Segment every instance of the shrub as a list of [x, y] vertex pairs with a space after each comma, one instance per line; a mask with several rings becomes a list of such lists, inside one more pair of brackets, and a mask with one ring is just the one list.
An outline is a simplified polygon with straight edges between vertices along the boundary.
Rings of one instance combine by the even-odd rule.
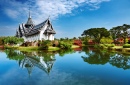
[[99, 49], [103, 47], [98, 44], [95, 44], [94, 47], [95, 48]]
[[106, 46], [102, 44], [100, 44], [100, 48], [105, 48]]
[[123, 48], [130, 48], [130, 44], [125, 44], [124, 43]]
[[110, 37], [103, 37], [100, 42], [104, 44], [111, 44], [113, 41], [114, 40]]
[[128, 40], [128, 44], [130, 44], [130, 40]]
[[48, 49], [51, 44], [51, 41], [47, 40], [45, 41], [43, 41], [39, 44], [41, 44], [39, 48], [40, 50], [44, 50]]
[[0, 37], [0, 45], [4, 45], [4, 37]]
[[71, 49], [72, 45], [71, 43], [60, 41], [58, 47], [60, 47], [62, 49]]
[[48, 49], [50, 45], [51, 46], [52, 46], [52, 42], [50, 40], [46, 40], [41, 42], [40, 41], [40, 45], [39, 49], [41, 50]]
[[112, 47], [109, 47], [106, 49], [111, 50], [112, 50]]
[[54, 40], [53, 42], [52, 40], [52, 45], [53, 47], [57, 47], [59, 45], [59, 41], [58, 40]]
[[26, 46], [24, 47], [32, 46], [32, 43], [30, 42], [25, 42], [20, 46]]
[[112, 44], [106, 44], [107, 47], [114, 47], [116, 45]]
[[100, 44], [101, 47], [114, 47], [116, 45], [112, 44]]
[[108, 49], [107, 47], [108, 50], [112, 50], [112, 47], [116, 46], [113, 44], [107, 44]]
[[9, 43], [7, 44], [13, 44], [11, 45], [16, 44], [23, 43], [24, 41], [24, 39], [23, 38], [19, 38], [12, 36], [8, 37], [6, 37], [4, 38], [4, 42], [5, 44]]
[[75, 45], [82, 46], [82, 41], [80, 40], [74, 40], [73, 43]]
[[42, 50], [46, 50], [50, 47], [48, 46], [41, 46], [37, 49]]

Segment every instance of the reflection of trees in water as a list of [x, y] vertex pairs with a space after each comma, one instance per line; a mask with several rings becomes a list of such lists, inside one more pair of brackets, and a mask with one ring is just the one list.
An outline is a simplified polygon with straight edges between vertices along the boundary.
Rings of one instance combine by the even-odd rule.
[[65, 54], [71, 54], [75, 52], [74, 50], [70, 49], [66, 50], [60, 50], [59, 49], [58, 54], [63, 57]]
[[130, 57], [122, 55], [123, 54], [115, 54], [114, 56], [110, 57], [109, 63], [113, 65], [114, 66], [119, 67], [117, 68], [130, 69]]
[[12, 60], [22, 60], [24, 58], [24, 54], [17, 50], [9, 49], [5, 49], [7, 50], [4, 50], [7, 56], [7, 58], [11, 59]]
[[[102, 52], [99, 50], [95, 50], [91, 51], [87, 51], [87, 53], [85, 53], [89, 56], [87, 57], [82, 56], [82, 57], [84, 61], [89, 63], [92, 64], [106, 64], [109, 60], [110, 56], [109, 58], [110, 54], [109, 53], [105, 51], [103, 52]], [[88, 52], [89, 52], [89, 53], [88, 54]]]
[[86, 56], [82, 56], [82, 57], [85, 63], [86, 62], [90, 64], [103, 64], [110, 63], [110, 64], [119, 68], [128, 69], [130, 69], [130, 57], [125, 55], [111, 52], [98, 49], [96, 50], [86, 50], [85, 53], [86, 51]]

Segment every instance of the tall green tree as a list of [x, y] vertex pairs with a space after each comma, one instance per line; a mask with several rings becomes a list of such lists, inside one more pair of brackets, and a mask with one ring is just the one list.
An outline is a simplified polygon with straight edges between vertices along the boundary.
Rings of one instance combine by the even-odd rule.
[[92, 38], [93, 38], [96, 43], [100, 43], [100, 40], [104, 37], [109, 37], [110, 33], [109, 32], [106, 28], [90, 28], [92, 29], [85, 30], [82, 34], [82, 36], [88, 36]]
[[110, 34], [113, 39], [113, 40], [115, 44], [115, 39], [117, 39], [118, 38], [120, 33], [120, 29], [117, 29], [120, 27], [113, 27], [113, 28], [109, 30]]
[[119, 38], [123, 38], [124, 42], [125, 45], [126, 41], [126, 38], [130, 35], [129, 28], [130, 30], [130, 25], [124, 24], [122, 26], [112, 27], [114, 28], [110, 29], [110, 33], [114, 41], [115, 41], [115, 39]]
[[124, 24], [125, 25], [121, 26], [121, 36], [123, 37], [124, 43], [125, 45], [126, 43], [126, 37], [127, 39], [130, 33], [129, 30], [130, 29], [130, 25]]

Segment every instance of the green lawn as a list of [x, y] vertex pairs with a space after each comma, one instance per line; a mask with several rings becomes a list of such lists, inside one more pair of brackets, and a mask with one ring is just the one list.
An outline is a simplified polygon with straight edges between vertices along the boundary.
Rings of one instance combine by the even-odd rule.
[[[35, 51], [39, 50], [39, 47], [35, 46], [36, 47], [32, 46], [25, 47], [19, 46], [21, 47], [15, 46], [7, 46], [4, 48], [11, 49], [17, 49], [21, 51]], [[48, 51], [56, 51], [61, 49], [59, 47], [55, 47], [49, 46]], [[72, 48], [78, 48], [80, 47], [76, 45], [72, 45]]]
[[25, 51], [29, 51], [38, 50], [38, 47], [31, 46], [27, 47], [20, 47], [22, 46], [18, 47], [18, 50]]
[[76, 45], [72, 45], [72, 48], [79, 48], [81, 46]]

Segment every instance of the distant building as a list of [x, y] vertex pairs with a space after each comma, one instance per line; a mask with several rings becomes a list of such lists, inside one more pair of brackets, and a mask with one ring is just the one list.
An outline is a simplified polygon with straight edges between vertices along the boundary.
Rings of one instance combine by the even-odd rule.
[[54, 40], [54, 36], [56, 33], [54, 30], [52, 25], [49, 19], [49, 18], [43, 22], [37, 25], [34, 24], [32, 19], [30, 15], [30, 14], [29, 12], [29, 17], [26, 24], [23, 24], [23, 23], [19, 25], [18, 29], [16, 31], [16, 37], [23, 38], [25, 42], [26, 41], [30, 41], [29, 42], [40, 40]]

